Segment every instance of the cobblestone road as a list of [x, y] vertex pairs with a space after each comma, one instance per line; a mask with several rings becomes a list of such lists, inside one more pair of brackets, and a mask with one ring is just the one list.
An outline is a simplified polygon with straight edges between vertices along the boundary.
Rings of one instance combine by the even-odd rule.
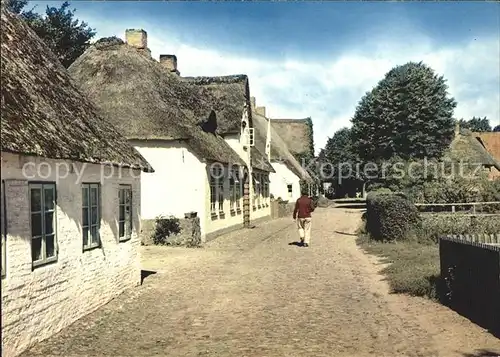
[[292, 220], [287, 218], [265, 223], [253, 229], [234, 232], [211, 242], [203, 249], [148, 247], [143, 249], [143, 269], [157, 272], [146, 278], [143, 285], [126, 293], [48, 340], [41, 343], [22, 356], [185, 356], [252, 357], [337, 356], [341, 357], [426, 356], [466, 356], [482, 348], [500, 353], [500, 341], [446, 308], [423, 299], [388, 294], [386, 284], [378, 273], [381, 268], [372, 257], [366, 255], [356, 246], [353, 234], [359, 223], [360, 214], [334, 209], [318, 209], [313, 219], [312, 239], [310, 248], [302, 248], [289, 244], [297, 238]]

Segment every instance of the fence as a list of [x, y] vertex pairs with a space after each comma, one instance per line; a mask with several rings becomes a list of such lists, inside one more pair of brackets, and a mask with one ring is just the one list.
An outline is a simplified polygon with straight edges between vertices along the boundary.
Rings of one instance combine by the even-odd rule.
[[500, 247], [499, 240], [500, 234], [494, 235], [449, 236], [440, 238], [439, 245], [441, 278], [443, 283], [442, 299], [444, 303], [454, 310], [481, 326], [491, 331], [495, 336], [500, 336]]
[[470, 212], [474, 214], [478, 211], [483, 211], [482, 209], [478, 210], [477, 207], [485, 206], [495, 210], [499, 210], [500, 206], [500, 201], [492, 201], [490, 202], [481, 202], [459, 203], [416, 203], [415, 205], [421, 212], [423, 208], [424, 209], [430, 209], [431, 212], [436, 211], [440, 212], [445, 211], [451, 208], [451, 212], [454, 213], [458, 210], [459, 211], [463, 211], [468, 208]]

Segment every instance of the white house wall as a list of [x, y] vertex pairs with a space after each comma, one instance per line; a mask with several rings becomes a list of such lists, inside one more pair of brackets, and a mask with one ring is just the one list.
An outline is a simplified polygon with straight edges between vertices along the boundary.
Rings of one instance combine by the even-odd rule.
[[202, 218], [206, 215], [205, 198], [207, 194], [205, 182], [206, 181], [205, 170], [206, 165], [182, 142], [165, 141], [161, 142], [147, 142], [133, 141], [132, 144], [155, 169], [154, 173], [143, 175], [142, 184], [142, 219], [154, 219], [159, 216], [174, 216], [178, 218], [184, 218], [184, 213], [196, 211], [201, 220], [202, 234], [205, 228]]
[[[6, 357], [18, 354], [33, 344], [48, 337], [104, 304], [128, 288], [140, 284], [139, 238], [140, 220], [140, 172], [130, 170], [107, 167], [91, 164], [75, 163], [70, 161], [30, 158], [2, 152], [2, 179], [4, 183], [6, 206], [6, 251], [7, 257], [6, 276], [2, 278], [2, 355]], [[56, 181], [56, 235], [58, 251], [58, 261], [32, 269], [29, 190], [29, 181]], [[100, 235], [103, 246], [83, 252], [82, 223], [82, 192], [81, 183], [97, 183], [101, 181], [101, 218]], [[133, 230], [130, 240], [122, 242], [117, 241], [119, 202], [118, 190], [120, 184], [127, 184], [132, 186], [132, 214]], [[67, 171], [71, 166], [76, 170], [72, 173]]]
[[[286, 201], [293, 201], [297, 200], [300, 196], [300, 178], [287, 167], [284, 163], [278, 162], [272, 162], [272, 165], [276, 173], [270, 173], [270, 193], [276, 198], [282, 197], [280, 198]], [[288, 191], [288, 186], [286, 186], [290, 184], [292, 185], [292, 190], [291, 195]]]

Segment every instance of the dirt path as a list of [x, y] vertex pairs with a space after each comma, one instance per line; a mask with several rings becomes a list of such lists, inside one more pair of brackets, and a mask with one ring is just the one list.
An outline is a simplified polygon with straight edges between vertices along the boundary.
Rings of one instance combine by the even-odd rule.
[[356, 245], [353, 234], [359, 222], [360, 214], [332, 209], [319, 209], [314, 218], [312, 244], [308, 249], [288, 244], [297, 238], [292, 219], [282, 219], [263, 224], [255, 229], [238, 231], [219, 238], [203, 249], [173, 249], [150, 247], [143, 250], [144, 269], [158, 272], [146, 278], [143, 286], [124, 294], [96, 312], [84, 318], [54, 337], [38, 345], [23, 356], [185, 356], [250, 357], [337, 356], [341, 357], [428, 356], [466, 356], [480, 349], [500, 352], [500, 341], [468, 321], [445, 308], [426, 300], [387, 294], [388, 289], [373, 258], [364, 254]]

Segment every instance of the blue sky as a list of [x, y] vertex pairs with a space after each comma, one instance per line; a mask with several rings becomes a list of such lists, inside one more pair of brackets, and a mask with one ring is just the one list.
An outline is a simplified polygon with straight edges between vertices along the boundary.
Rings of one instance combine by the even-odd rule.
[[[491, 2], [228, 2], [162, 2], [74, 1], [70, 3], [77, 11], [77, 16], [97, 30], [97, 38], [114, 35], [123, 38], [126, 28], [142, 28], [148, 32], [148, 44], [155, 59], [161, 54], [176, 54], [181, 75], [221, 75], [243, 73], [249, 75], [251, 92], [257, 99], [257, 104], [265, 106], [271, 118], [312, 116], [315, 132], [315, 142], [317, 151], [335, 131], [349, 124], [357, 103], [363, 94], [374, 86], [392, 66], [412, 61], [424, 61], [448, 80], [450, 94], [458, 101], [455, 117], [489, 116], [491, 124], [500, 124], [500, 4]], [[46, 4], [57, 4], [61, 2], [37, 2], [38, 10], [44, 10]]]

